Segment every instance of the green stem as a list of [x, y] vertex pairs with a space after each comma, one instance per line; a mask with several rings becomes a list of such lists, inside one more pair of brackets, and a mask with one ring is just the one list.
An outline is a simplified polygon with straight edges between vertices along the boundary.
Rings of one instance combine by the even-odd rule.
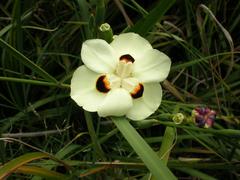
[[[171, 127], [166, 127], [166, 128], [163, 138], [162, 142], [161, 147], [157, 154], [166, 166], [168, 163], [169, 156], [175, 139], [175, 129]], [[152, 176], [152, 174], [149, 174], [145, 176], [150, 180], [155, 180], [158, 179], [154, 176]]]
[[49, 74], [43, 69], [18, 51], [13, 47], [2, 39], [0, 37], [0, 46], [2, 49], [6, 49], [6, 50], [11, 56], [15, 57], [15, 59], [23, 64], [29, 68], [34, 72], [37, 73], [46, 80], [50, 82], [53, 82], [58, 83], [58, 82], [54, 77]]
[[201, 128], [190, 126], [182, 125], [178, 125], [172, 122], [168, 122], [158, 121], [159, 124], [162, 124], [166, 126], [176, 127], [178, 128], [191, 130], [204, 132], [207, 133], [219, 134], [223, 135], [232, 136], [238, 136], [236, 137], [240, 136], [240, 130], [230, 129], [216, 129], [208, 128], [210, 129]]
[[202, 172], [201, 171], [190, 168], [184, 167], [180, 167], [182, 168], [175, 168], [178, 170], [188, 174], [194, 177], [197, 177], [203, 180], [217, 180], [217, 179], [211, 176], [209, 176], [209, 175]]
[[70, 88], [70, 85], [66, 84], [63, 84], [55, 82], [46, 82], [37, 80], [25, 79], [20, 78], [8, 77], [0, 77], [0, 81], [9, 81], [13, 82], [24, 83], [36, 85], [45, 86], [51, 86], [63, 88]]
[[158, 154], [161, 159], [162, 159], [165, 164], [167, 164], [171, 150], [175, 139], [175, 129], [171, 127], [166, 127], [166, 128], [163, 139], [160, 150], [159, 150]]
[[164, 163], [151, 148], [138, 133], [129, 122], [126, 118], [122, 117], [113, 117], [112, 120], [124, 137], [132, 147], [142, 160], [147, 167], [151, 172], [157, 179], [166, 180], [172, 180], [177, 179], [167, 167]]
[[97, 158], [101, 158], [101, 159], [105, 160], [104, 153], [102, 149], [96, 134], [95, 131], [93, 124], [93, 120], [91, 114], [89, 112], [85, 111], [84, 112], [84, 113], [88, 129], [89, 133], [90, 136], [93, 144], [93, 148], [95, 149], [96, 155]]

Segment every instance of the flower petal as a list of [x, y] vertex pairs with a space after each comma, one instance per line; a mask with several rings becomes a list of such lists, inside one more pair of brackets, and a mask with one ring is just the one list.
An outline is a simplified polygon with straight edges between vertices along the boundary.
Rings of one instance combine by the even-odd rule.
[[98, 111], [98, 115], [103, 117], [110, 116], [122, 116], [126, 114], [128, 110], [132, 107], [132, 99], [128, 92], [124, 89], [122, 88], [118, 88], [110, 91], [107, 95], [107, 96], [99, 107]]
[[99, 104], [103, 101], [107, 94], [97, 91], [96, 86], [96, 82], [100, 74], [94, 72], [90, 70], [84, 65], [83, 65], [76, 69], [76, 70], [73, 75], [71, 82], [71, 90], [70, 95], [73, 100], [80, 106], [84, 109], [93, 112], [98, 110]]
[[146, 118], [156, 111], [159, 106], [161, 102], [162, 96], [162, 89], [159, 83], [145, 83], [147, 84], [143, 84], [144, 88], [144, 92], [142, 97], [133, 100], [133, 105], [126, 115], [129, 119], [136, 120], [142, 120]]
[[123, 55], [129, 54], [130, 55], [135, 59], [141, 57], [144, 53], [146, 51], [153, 48], [152, 47], [151, 44], [145, 39], [135, 33], [125, 33], [114, 37], [114, 39], [111, 43], [110, 45], [113, 47], [118, 54], [118, 58], [119, 58]]
[[101, 73], [105, 73], [112, 72], [114, 71], [118, 62], [118, 59], [114, 50], [106, 41], [99, 39], [91, 39], [93, 40], [88, 40], [83, 43], [81, 53], [81, 57], [84, 64], [90, 69], [95, 72]]
[[133, 76], [137, 78], [140, 82], [160, 82], [164, 80], [165, 80], [169, 73], [171, 64], [171, 61], [169, 57], [163, 53], [155, 49], [153, 49], [145, 52], [144, 56], [143, 56], [135, 61], [134, 64]]

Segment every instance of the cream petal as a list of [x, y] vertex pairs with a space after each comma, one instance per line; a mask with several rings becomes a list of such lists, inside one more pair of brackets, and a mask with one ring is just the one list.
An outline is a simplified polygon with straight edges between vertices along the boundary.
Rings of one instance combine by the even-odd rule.
[[143, 38], [139, 35], [135, 33], [125, 33], [115, 36], [114, 35], [114, 40], [112, 41], [110, 45], [113, 47], [118, 54], [118, 58], [119, 58], [123, 55], [127, 54], [131, 55], [134, 59], [139, 58], [143, 55], [144, 55], [144, 52], [152, 48], [151, 44], [145, 39]]
[[107, 96], [99, 107], [98, 111], [97, 111], [99, 116], [103, 117], [110, 116], [121, 116], [125, 115], [132, 106], [132, 99], [128, 92], [124, 89], [122, 88], [118, 88], [110, 91], [107, 95]]
[[129, 119], [136, 120], [141, 120], [145, 119], [155, 112], [161, 103], [162, 95], [162, 89], [159, 83], [145, 83], [147, 84], [143, 84], [144, 88], [144, 92], [142, 97], [133, 100], [133, 104], [132, 108], [128, 111], [126, 115]]
[[165, 54], [155, 49], [151, 49], [151, 50], [146, 51], [144, 55], [140, 59], [136, 59], [135, 63], [134, 61], [133, 76], [136, 78], [141, 82], [160, 82], [164, 80], [165, 80], [168, 75], [170, 70], [171, 62], [170, 58]]
[[90, 69], [95, 72], [100, 73], [109, 73], [114, 72], [115, 69], [118, 62], [118, 58], [114, 50], [106, 41], [99, 39], [91, 39], [93, 40], [88, 40], [83, 43], [81, 51], [81, 57], [84, 64]]
[[97, 111], [97, 110], [99, 106], [106, 96], [106, 93], [102, 93], [97, 90], [96, 87], [96, 82], [100, 74], [94, 72], [90, 70], [84, 65], [83, 65], [78, 68], [75, 71], [72, 78], [71, 83], [71, 90], [70, 95], [73, 100], [80, 106], [84, 109], [92, 112]]

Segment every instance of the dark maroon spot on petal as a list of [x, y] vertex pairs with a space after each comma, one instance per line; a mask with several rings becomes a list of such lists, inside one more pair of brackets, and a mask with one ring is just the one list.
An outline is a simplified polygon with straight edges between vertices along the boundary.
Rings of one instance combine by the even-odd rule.
[[130, 62], [133, 63], [135, 61], [133, 57], [131, 55], [127, 54], [124, 55], [123, 54], [120, 58], [120, 61], [125, 61], [126, 63]]
[[143, 85], [139, 83], [134, 89], [131, 93], [132, 98], [134, 98], [134, 99], [142, 97], [144, 90], [144, 86]]
[[96, 85], [96, 89], [101, 92], [106, 93], [109, 91], [110, 91], [110, 84], [106, 77], [106, 75], [104, 75], [100, 76], [97, 80]]

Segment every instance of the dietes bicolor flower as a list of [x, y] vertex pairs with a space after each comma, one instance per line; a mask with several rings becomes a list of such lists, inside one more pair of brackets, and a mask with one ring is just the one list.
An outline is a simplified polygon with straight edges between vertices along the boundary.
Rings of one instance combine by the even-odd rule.
[[141, 120], [146, 118], [156, 111], [161, 102], [162, 96], [162, 89], [159, 82], [165, 80], [169, 73], [171, 64], [170, 58], [162, 52], [152, 48], [151, 44], [148, 41], [137, 34], [133, 33], [125, 33], [114, 37], [114, 40], [109, 44], [105, 41], [101, 39], [93, 39], [85, 41], [82, 45], [81, 56], [84, 65], [77, 68], [73, 75], [71, 82], [71, 98], [80, 106], [87, 111], [93, 112], [97, 112], [99, 116], [103, 117], [110, 116], [126, 116], [130, 119], [135, 120]]

